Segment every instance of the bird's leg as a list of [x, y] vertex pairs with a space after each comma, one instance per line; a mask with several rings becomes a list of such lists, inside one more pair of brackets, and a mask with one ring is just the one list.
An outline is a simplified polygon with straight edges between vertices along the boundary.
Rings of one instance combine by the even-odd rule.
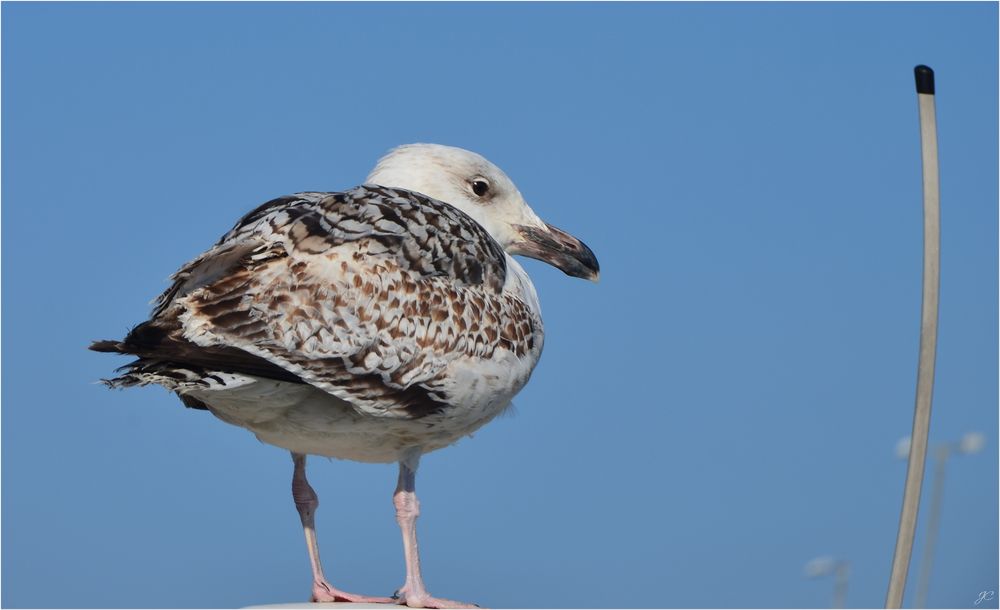
[[364, 596], [340, 591], [328, 583], [322, 571], [315, 528], [315, 513], [319, 503], [318, 497], [306, 478], [306, 456], [302, 454], [292, 453], [294, 468], [292, 487], [293, 498], [303, 526], [313, 574], [312, 602], [332, 602], [336, 601], [382, 603], [395, 603], [394, 599]]
[[399, 479], [393, 498], [397, 520], [402, 531], [402, 535], [406, 568], [406, 583], [396, 592], [397, 602], [415, 608], [475, 608], [476, 606], [450, 600], [431, 597], [427, 592], [422, 579], [420, 565], [415, 523], [419, 513], [419, 502], [415, 493], [415, 475], [419, 460], [419, 455], [399, 462]]

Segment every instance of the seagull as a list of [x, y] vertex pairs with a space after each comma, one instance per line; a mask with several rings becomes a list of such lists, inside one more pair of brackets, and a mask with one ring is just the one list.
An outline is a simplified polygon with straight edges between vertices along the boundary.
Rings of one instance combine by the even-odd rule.
[[[292, 495], [303, 527], [312, 570], [312, 602], [394, 603], [417, 608], [472, 607], [462, 603], [430, 596], [422, 580], [415, 525], [420, 510], [414, 482], [421, 455], [456, 443], [502, 413], [527, 382], [543, 350], [544, 333], [537, 293], [528, 275], [512, 254], [543, 260], [572, 276], [597, 281], [600, 266], [592, 250], [573, 236], [540, 220], [505, 173], [480, 155], [456, 147], [413, 143], [395, 148], [381, 158], [363, 185], [341, 192], [304, 192], [274, 199], [249, 212], [211, 248], [179, 269], [155, 304], [150, 319], [134, 327], [122, 341], [95, 341], [89, 349], [138, 357], [105, 382], [111, 389], [156, 384], [175, 392], [185, 406], [207, 411], [225, 422], [247, 429], [263, 442], [289, 450], [293, 460]], [[308, 454], [373, 463], [398, 463], [399, 474], [392, 500], [403, 540], [406, 571], [404, 584], [391, 599], [343, 592], [329, 583], [321, 566], [315, 524], [318, 496], [305, 477]]]

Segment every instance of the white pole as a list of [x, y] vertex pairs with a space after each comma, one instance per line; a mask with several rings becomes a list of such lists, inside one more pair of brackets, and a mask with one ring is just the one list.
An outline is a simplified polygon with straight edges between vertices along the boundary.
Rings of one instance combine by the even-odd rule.
[[922, 151], [924, 214], [924, 241], [922, 315], [916, 397], [909, 458], [899, 526], [885, 608], [901, 608], [912, 551], [927, 450], [931, 410], [938, 322], [940, 271], [940, 201], [935, 106], [934, 73], [929, 67], [921, 65], [914, 68], [918, 98]]

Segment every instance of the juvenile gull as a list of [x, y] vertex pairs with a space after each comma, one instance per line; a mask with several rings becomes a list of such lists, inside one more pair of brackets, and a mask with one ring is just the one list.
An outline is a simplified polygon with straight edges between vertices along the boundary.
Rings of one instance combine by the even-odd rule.
[[[416, 144], [396, 148], [380, 160], [364, 185], [339, 193], [306, 192], [271, 200], [247, 214], [211, 248], [173, 274], [171, 286], [157, 299], [151, 318], [135, 327], [123, 341], [96, 341], [90, 349], [138, 356], [107, 384], [114, 388], [159, 384], [176, 393], [187, 407], [207, 410], [224, 421], [251, 430], [261, 441], [290, 450], [294, 465], [292, 493], [304, 530], [313, 572], [312, 601], [387, 602], [416, 607], [461, 607], [465, 604], [429, 596], [421, 577], [415, 526], [420, 507], [414, 489], [420, 455], [450, 445], [498, 416], [527, 381], [541, 354], [544, 335], [537, 294], [527, 274], [510, 255], [519, 254], [543, 260], [572, 276], [596, 280], [600, 270], [593, 252], [579, 240], [539, 219], [504, 172], [476, 153], [442, 145]], [[399, 474], [393, 500], [403, 539], [407, 578], [393, 599], [344, 593], [327, 582], [321, 568], [314, 519], [319, 499], [305, 477], [307, 454], [370, 462], [399, 462]]]

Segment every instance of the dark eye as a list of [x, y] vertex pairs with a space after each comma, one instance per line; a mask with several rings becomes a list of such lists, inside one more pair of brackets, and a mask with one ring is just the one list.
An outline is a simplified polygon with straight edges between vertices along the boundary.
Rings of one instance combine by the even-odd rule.
[[477, 179], [472, 182], [472, 189], [475, 194], [480, 197], [485, 196], [489, 190], [489, 183], [481, 179]]

